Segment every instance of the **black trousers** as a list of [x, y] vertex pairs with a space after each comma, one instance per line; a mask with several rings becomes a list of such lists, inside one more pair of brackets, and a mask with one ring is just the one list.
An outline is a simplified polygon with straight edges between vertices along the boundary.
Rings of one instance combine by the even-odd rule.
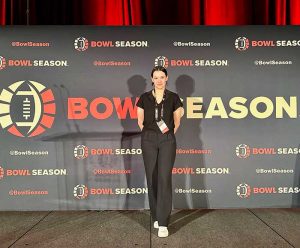
[[173, 130], [169, 131], [168, 133], [162, 134], [162, 133], [150, 130], [144, 130], [145, 128], [142, 130], [141, 145], [147, 181], [149, 202], [151, 214], [153, 219], [158, 221], [160, 226], [168, 226], [170, 214], [172, 209], [172, 167], [173, 169], [176, 153], [176, 139]]

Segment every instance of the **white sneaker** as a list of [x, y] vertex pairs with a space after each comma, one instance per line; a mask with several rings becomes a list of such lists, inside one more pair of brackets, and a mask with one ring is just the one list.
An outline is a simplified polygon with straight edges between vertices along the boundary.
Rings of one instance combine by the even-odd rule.
[[154, 228], [158, 229], [159, 227], [158, 221], [155, 221], [153, 227], [154, 225]]
[[159, 226], [158, 235], [158, 237], [164, 238], [162, 237], [168, 237], [169, 233], [167, 227], [163, 226]]

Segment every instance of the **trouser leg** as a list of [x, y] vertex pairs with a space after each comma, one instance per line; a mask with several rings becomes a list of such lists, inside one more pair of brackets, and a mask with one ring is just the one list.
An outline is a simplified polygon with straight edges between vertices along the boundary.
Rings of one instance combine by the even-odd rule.
[[155, 220], [157, 220], [157, 192], [158, 170], [157, 161], [158, 151], [157, 142], [156, 140], [144, 139], [142, 136], [142, 141], [141, 145], [143, 156], [144, 163], [147, 182], [148, 192], [149, 204], [152, 217]]
[[158, 160], [158, 180], [157, 203], [157, 216], [158, 222], [160, 226], [168, 226], [169, 222], [169, 218], [171, 213], [172, 207], [172, 170], [174, 165], [176, 153], [176, 140], [174, 134], [168, 134], [168, 140], [163, 142], [159, 145]]

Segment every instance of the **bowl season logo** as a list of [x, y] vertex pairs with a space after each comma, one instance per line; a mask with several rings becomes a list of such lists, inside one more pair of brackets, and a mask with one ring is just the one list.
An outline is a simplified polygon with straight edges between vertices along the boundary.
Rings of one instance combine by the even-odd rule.
[[75, 147], [74, 150], [74, 156], [78, 159], [84, 159], [88, 157], [88, 153], [89, 151], [88, 147], [87, 147], [83, 145], [79, 145]]
[[31, 81], [19, 81], [10, 85], [7, 89], [3, 89], [0, 95], [0, 126], [15, 136], [24, 137], [33, 137], [41, 134], [46, 131], [47, 128], [51, 128], [53, 124], [56, 111], [56, 106], [54, 96], [52, 90], [37, 82]]
[[244, 144], [241, 144], [237, 146], [236, 149], [236, 155], [240, 158], [246, 158], [250, 156], [250, 147], [248, 145]]
[[78, 184], [78, 185], [74, 187], [74, 189], [73, 193], [75, 198], [79, 199], [83, 199], [87, 197], [88, 195], [88, 189], [85, 185], [81, 184]]
[[78, 37], [80, 38], [75, 39], [74, 44], [75, 49], [79, 51], [84, 51], [88, 49], [89, 44], [87, 39], [83, 37]]
[[247, 198], [249, 197], [251, 193], [251, 189], [249, 185], [245, 183], [242, 183], [238, 185], [236, 191], [237, 195], [241, 198]]
[[4, 57], [0, 56], [0, 70], [4, 69], [6, 65], [6, 61]]
[[4, 175], [4, 170], [0, 165], [0, 180], [3, 179]]
[[165, 68], [169, 67], [168, 66], [168, 60], [167, 58], [163, 56], [160, 56], [156, 58], [155, 61], [155, 66], [161, 66]]
[[238, 37], [235, 41], [235, 48], [240, 51], [243, 51], [248, 49], [249, 47], [249, 39], [248, 39], [244, 37]]

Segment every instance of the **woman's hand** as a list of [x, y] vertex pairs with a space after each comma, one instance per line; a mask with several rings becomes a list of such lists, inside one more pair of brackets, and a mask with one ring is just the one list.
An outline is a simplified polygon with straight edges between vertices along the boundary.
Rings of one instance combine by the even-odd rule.
[[137, 113], [138, 121], [138, 125], [142, 131], [143, 128], [144, 116], [144, 109], [143, 109], [139, 107], [137, 107]]
[[176, 133], [178, 128], [179, 128], [180, 124], [181, 117], [184, 115], [184, 111], [183, 107], [179, 107], [178, 109], [173, 112], [174, 124], [175, 125], [174, 129], [174, 133]]

